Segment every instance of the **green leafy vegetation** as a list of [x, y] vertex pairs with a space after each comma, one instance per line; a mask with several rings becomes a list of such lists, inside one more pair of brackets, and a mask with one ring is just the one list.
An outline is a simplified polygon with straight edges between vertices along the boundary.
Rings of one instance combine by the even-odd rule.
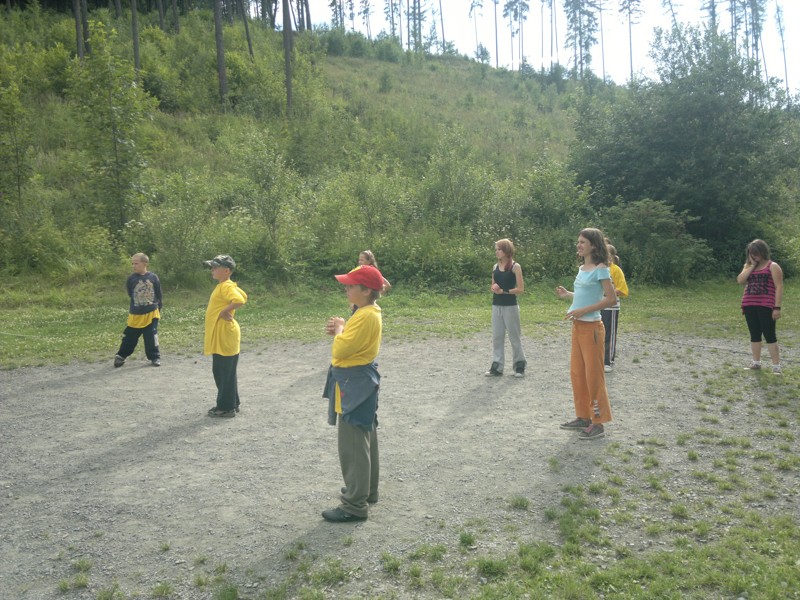
[[323, 279], [352, 265], [359, 249], [373, 248], [391, 280], [425, 288], [468, 289], [485, 278], [487, 252], [496, 239], [509, 236], [518, 245], [518, 259], [533, 278], [562, 278], [574, 269], [573, 243], [579, 228], [599, 224], [616, 241], [630, 279], [638, 282], [683, 283], [719, 267], [725, 274], [739, 266], [744, 242], [756, 236], [767, 238], [788, 275], [798, 265], [798, 116], [785, 94], [753, 77], [752, 65], [723, 39], [697, 32], [665, 33], [656, 46], [662, 79], [619, 87], [555, 68], [550, 72], [496, 70], [447, 52], [437, 57], [401, 50], [391, 38], [372, 40], [337, 29], [297, 33], [292, 68], [293, 110], [286, 111], [281, 33], [255, 22], [250, 30], [253, 53], [238, 21], [224, 23], [228, 94], [220, 106], [210, 11], [201, 8], [180, 16], [180, 28], [161, 28], [154, 11], [141, 16], [138, 43], [141, 66], [134, 69], [131, 24], [102, 7], [89, 13], [90, 49], [83, 57], [76, 56], [74, 21], [35, 5], [2, 13], [3, 36], [0, 50], [0, 148], [5, 168], [0, 179], [0, 271], [10, 278], [33, 273], [63, 285], [113, 276], [132, 252], [145, 251], [167, 287], [195, 288], [204, 280], [198, 261], [224, 251], [237, 257], [241, 278], [267, 286]]

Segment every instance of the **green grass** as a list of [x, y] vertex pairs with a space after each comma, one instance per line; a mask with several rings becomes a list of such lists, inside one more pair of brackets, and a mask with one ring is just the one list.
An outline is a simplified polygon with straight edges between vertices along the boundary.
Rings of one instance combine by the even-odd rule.
[[[800, 598], [800, 523], [797, 516], [763, 509], [800, 493], [800, 446], [795, 432], [800, 418], [800, 373], [791, 365], [780, 379], [768, 373], [745, 373], [725, 354], [714, 372], [693, 374], [691, 384], [703, 391], [695, 425], [662, 437], [643, 436], [631, 445], [614, 441], [599, 447], [593, 458], [603, 477], [563, 487], [543, 511], [532, 512], [528, 499], [506, 490], [509, 524], [501, 527], [468, 514], [461, 523], [435, 523], [444, 535], [436, 541], [418, 541], [402, 551], [382, 552], [378, 571], [310, 552], [300, 541], [284, 552], [287, 579], [259, 590], [256, 598], [325, 598], [331, 589], [371, 577], [387, 597], [427, 597], [505, 599], [511, 597], [550, 598]], [[110, 358], [116, 348], [125, 317], [125, 298], [118, 290], [96, 289], [86, 284], [70, 290], [33, 289], [27, 301], [18, 281], [0, 291], [3, 322], [15, 325], [1, 332], [0, 363], [3, 367]], [[690, 288], [663, 289], [635, 286], [623, 309], [624, 329], [667, 339], [672, 335], [692, 335], [697, 347], [677, 349], [672, 365], [679, 365], [683, 352], [714, 352], [713, 339], [740, 339], [744, 359], [747, 355], [747, 333], [738, 309], [739, 287], [730, 282], [714, 282]], [[256, 348], [263, 340], [323, 340], [322, 325], [330, 314], [347, 314], [343, 295], [336, 285], [272, 291], [245, 284], [252, 301], [239, 312], [245, 347]], [[487, 294], [419, 294], [398, 285], [382, 302], [387, 338], [421, 340], [431, 337], [468, 338], [490, 327]], [[168, 293], [161, 337], [166, 353], [199, 353], [204, 308], [209, 289]], [[544, 338], [557, 329], [566, 306], [552, 294], [553, 284], [530, 284], [521, 305], [526, 336]], [[192, 576], [195, 589], [214, 590], [215, 598], [237, 598], [237, 569], [224, 563]], [[71, 561], [71, 574], [57, 582], [57, 590], [66, 597], [88, 586], [92, 562], [79, 557]], [[788, 318], [800, 287], [789, 281], [784, 302], [787, 316], [778, 326], [782, 346], [792, 349], [800, 327], [800, 320]], [[541, 519], [541, 539], [514, 539], [515, 551], [492, 551], [499, 539], [516, 538], [513, 519]], [[569, 467], [570, 458], [553, 456], [541, 468], [554, 475]], [[749, 436], [721, 427], [730, 418], [747, 419]], [[22, 343], [9, 347], [10, 334], [39, 336], [41, 345]], [[174, 587], [164, 582], [149, 591], [152, 597], [169, 597]], [[676, 457], [692, 466], [676, 479], [670, 462]], [[115, 585], [98, 591], [97, 597], [114, 598], [120, 590]], [[90, 306], [65, 301], [72, 297], [93, 298]], [[358, 544], [356, 535], [347, 535], [341, 542], [344, 547]], [[192, 560], [196, 567], [205, 566], [210, 560], [201, 554]], [[167, 552], [171, 545], [162, 541], [160, 551]], [[631, 545], [620, 542], [622, 532]]]
[[[74, 361], [108, 360], [115, 354], [127, 316], [127, 298], [122, 287], [126, 274], [121, 272], [119, 282], [83, 282], [70, 287], [54, 287], [36, 279], [10, 279], [0, 291], [0, 368], [64, 364]], [[746, 353], [746, 330], [737, 305], [741, 287], [730, 281], [718, 281], [685, 288], [631, 287], [631, 297], [624, 302], [622, 319], [627, 332], [650, 332], [657, 337], [675, 333], [704, 337], [741, 339]], [[348, 315], [342, 288], [334, 283], [317, 286], [265, 289], [251, 282], [241, 284], [250, 296], [248, 304], [236, 313], [243, 330], [242, 351], [255, 348], [265, 341], [293, 340], [306, 342], [324, 339], [323, 325], [330, 315]], [[383, 299], [385, 339], [422, 340], [432, 337], [467, 338], [491, 326], [490, 298], [483, 291], [456, 295], [406, 289], [400, 283]], [[202, 352], [204, 310], [214, 283], [197, 290], [165, 290], [165, 305], [158, 333], [164, 354], [195, 356]], [[560, 328], [567, 305], [552, 293], [556, 283], [571, 285], [570, 281], [529, 283], [521, 302], [523, 330], [526, 336], [539, 339]], [[787, 346], [800, 330], [800, 320], [786, 318], [779, 323], [780, 343]], [[797, 297], [800, 286], [788, 281], [785, 302], [787, 316], [792, 312], [792, 297]]]

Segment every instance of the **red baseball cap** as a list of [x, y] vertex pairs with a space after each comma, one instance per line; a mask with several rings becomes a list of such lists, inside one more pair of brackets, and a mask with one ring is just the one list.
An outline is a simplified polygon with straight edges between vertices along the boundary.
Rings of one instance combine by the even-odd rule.
[[368, 288], [379, 291], [383, 288], [383, 277], [380, 271], [376, 268], [370, 265], [363, 265], [357, 267], [346, 274], [335, 275], [336, 280], [345, 285], [362, 285]]

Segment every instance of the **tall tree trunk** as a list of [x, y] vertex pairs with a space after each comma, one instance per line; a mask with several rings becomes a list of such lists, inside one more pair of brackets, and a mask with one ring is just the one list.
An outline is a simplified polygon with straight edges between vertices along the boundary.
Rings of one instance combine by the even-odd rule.
[[121, 0], [114, 0], [115, 10], [115, 14], [117, 19], [121, 19], [123, 12], [122, 14], [122, 9]]
[[140, 61], [139, 40], [138, 15], [137, 0], [131, 0], [131, 16], [132, 36], [134, 56], [134, 66], [137, 77], [141, 67]]
[[223, 111], [225, 111], [227, 107], [228, 88], [225, 61], [223, 37], [223, 28], [222, 17], [221, 0], [214, 0], [214, 13], [215, 35], [217, 66], [220, 98]]
[[89, 28], [88, 19], [88, 13], [87, 0], [80, 0], [81, 18], [85, 53], [87, 54], [91, 53]]
[[283, 40], [285, 68], [285, 78], [287, 105], [287, 115], [292, 116], [292, 47], [293, 43], [292, 36], [292, 26], [291, 15], [289, 5], [289, 0], [282, 0], [283, 20]]
[[75, 23], [77, 53], [79, 58], [83, 59], [85, 54], [84, 43], [84, 38], [82, 30], [82, 22], [80, 0], [73, 0], [73, 8]]
[[306, 29], [310, 31], [312, 30], [312, 22], [310, 13], [310, 9], [309, 0], [302, 0], [304, 7], [304, 11], [306, 22]]
[[251, 60], [254, 60], [254, 55], [253, 46], [249, 30], [249, 16], [245, 8], [247, 0], [241, 0], [241, 5], [242, 15], [246, 37], [249, 53]]
[[177, 0], [171, 0], [172, 10], [174, 22], [175, 32], [180, 34], [179, 14], [177, 4]]
[[446, 48], [446, 42], [444, 24], [442, 5], [442, 0], [439, 0], [439, 8], [440, 12], [439, 12], [441, 28], [442, 38], [442, 42], [441, 42], [443, 54]]
[[166, 31], [165, 22], [165, 13], [164, 9], [163, 0], [157, 0], [157, 5], [159, 21], [159, 26], [162, 31]]
[[499, 68], [499, 45], [498, 28], [497, 5], [500, 0], [492, 0], [494, 7], [494, 15], [496, 51], [495, 56], [496, 54], [496, 68]]
[[788, 71], [785, 43], [785, 31], [783, 21], [783, 11], [781, 5], [775, 0], [776, 8], [776, 20], [781, 43], [782, 54], [783, 58], [785, 87], [788, 100], [791, 102], [791, 98], [789, 86]]
[[599, 14], [600, 38], [601, 54], [601, 58], [602, 78], [604, 82], [606, 81], [605, 58], [604, 34], [603, 21], [603, 4], [602, 0], [597, 1], [597, 6]]

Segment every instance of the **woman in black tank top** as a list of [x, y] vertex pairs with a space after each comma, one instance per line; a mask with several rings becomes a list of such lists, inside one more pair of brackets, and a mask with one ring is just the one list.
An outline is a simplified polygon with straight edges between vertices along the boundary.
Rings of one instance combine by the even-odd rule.
[[517, 296], [525, 292], [521, 266], [513, 260], [515, 246], [509, 239], [500, 239], [495, 244], [495, 251], [497, 262], [493, 271], [491, 289], [493, 293], [492, 324], [493, 350], [492, 364], [486, 374], [488, 376], [498, 376], [503, 374], [504, 366], [505, 335], [507, 331], [512, 348], [514, 377], [523, 377], [526, 365], [525, 355], [522, 346], [520, 316]]

